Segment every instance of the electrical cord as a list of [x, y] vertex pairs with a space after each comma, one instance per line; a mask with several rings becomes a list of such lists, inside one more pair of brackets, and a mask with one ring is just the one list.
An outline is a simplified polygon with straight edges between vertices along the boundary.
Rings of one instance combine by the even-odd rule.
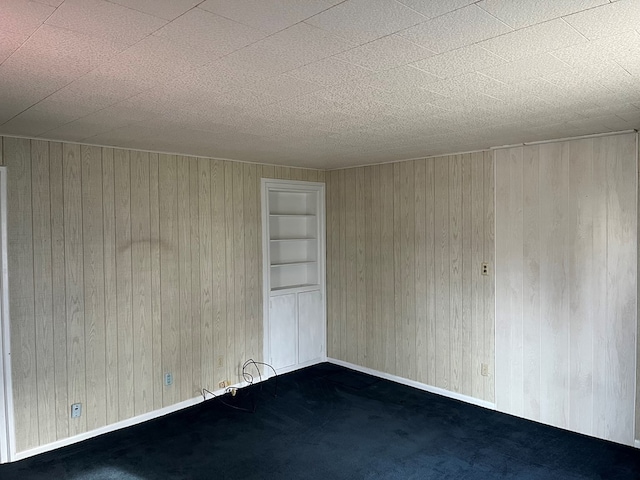
[[[247, 384], [247, 386], [253, 386], [256, 377], [247, 371], [248, 367], [252, 365], [256, 369], [260, 383], [260, 389], [262, 392], [262, 374], [259, 367], [261, 365], [268, 367], [274, 372], [274, 389], [273, 394], [274, 398], [277, 398], [277, 373], [274, 367], [269, 364], [262, 362], [258, 362], [252, 359], [248, 359], [242, 366], [242, 377]], [[221, 396], [217, 395], [205, 388], [202, 389], [202, 394], [205, 401], [207, 400], [206, 394], [208, 393], [213, 399], [217, 398], [219, 402], [226, 406], [235, 410], [242, 411], [248, 413], [255, 413], [257, 406], [255, 395], [251, 394], [249, 396], [251, 400], [251, 408], [240, 407], [235, 405], [230, 404], [224, 401]], [[239, 390], [234, 387], [227, 387], [225, 390], [225, 394], [237, 392]]]

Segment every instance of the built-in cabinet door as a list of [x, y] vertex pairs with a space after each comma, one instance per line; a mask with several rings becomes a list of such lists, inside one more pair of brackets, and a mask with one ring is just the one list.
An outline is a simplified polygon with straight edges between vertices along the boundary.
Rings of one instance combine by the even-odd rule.
[[302, 363], [322, 358], [324, 344], [323, 312], [322, 295], [319, 289], [314, 291], [302, 292], [298, 294], [299, 344], [299, 354], [298, 363]]
[[288, 367], [296, 364], [297, 357], [298, 315], [296, 301], [296, 293], [284, 295], [272, 296], [269, 301], [269, 316], [270, 324], [269, 333], [271, 358], [271, 364], [276, 370], [282, 368]]

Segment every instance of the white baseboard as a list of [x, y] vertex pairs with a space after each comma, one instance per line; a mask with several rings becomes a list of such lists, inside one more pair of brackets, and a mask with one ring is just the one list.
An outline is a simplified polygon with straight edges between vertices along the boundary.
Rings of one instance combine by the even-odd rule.
[[354, 370], [398, 383], [417, 388], [425, 391], [471, 404], [492, 410], [496, 410], [495, 403], [490, 402], [429, 385], [394, 375], [364, 367], [340, 360], [331, 358], [327, 358], [328, 362]]
[[[132, 426], [167, 415], [201, 403], [206, 400], [209, 400], [215, 396], [223, 395], [228, 387], [241, 388], [250, 385], [245, 381], [216, 390], [212, 392], [213, 396], [208, 393], [203, 396], [195, 397], [176, 404], [102, 427], [77, 435], [63, 439], [41, 446], [15, 453], [9, 461], [12, 462], [28, 458], [43, 453], [70, 445], [114, 431]], [[293, 371], [325, 361], [324, 359], [317, 359], [305, 363], [284, 368], [277, 370], [278, 375]], [[253, 385], [273, 377], [273, 372], [266, 369], [262, 373], [262, 378], [256, 377], [253, 380]]]
[[[16, 453], [10, 461], [15, 461], [20, 460], [79, 442], [114, 431], [139, 424], [195, 405], [204, 401], [204, 397], [200, 396], [173, 405], [137, 416], [96, 429], [77, 435], [63, 439], [38, 447]], [[224, 394], [224, 388], [217, 393]]]

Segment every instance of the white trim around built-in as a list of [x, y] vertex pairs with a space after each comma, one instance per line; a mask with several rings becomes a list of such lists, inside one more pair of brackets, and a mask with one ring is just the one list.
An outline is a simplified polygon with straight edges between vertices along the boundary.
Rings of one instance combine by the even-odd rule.
[[8, 246], [7, 239], [7, 198], [6, 191], [7, 183], [6, 179], [7, 167], [0, 167], [0, 372], [3, 382], [0, 388], [0, 463], [5, 463], [12, 460], [15, 454], [15, 434], [13, 414], [12, 380], [11, 375], [11, 361], [9, 307], [7, 253]]
[[473, 397], [461, 394], [408, 379], [398, 376], [382, 372], [336, 359], [328, 358], [327, 361], [331, 363], [364, 373], [405, 385], [446, 397], [492, 410], [497, 410], [494, 403], [483, 400]]
[[637, 440], [634, 441], [634, 445], [633, 445], [636, 449], [640, 449], [640, 440], [635, 439]]

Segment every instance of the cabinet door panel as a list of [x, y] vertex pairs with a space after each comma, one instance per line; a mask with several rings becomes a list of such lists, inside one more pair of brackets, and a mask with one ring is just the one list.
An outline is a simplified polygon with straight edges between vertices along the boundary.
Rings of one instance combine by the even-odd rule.
[[269, 301], [269, 315], [271, 363], [275, 369], [287, 367], [296, 364], [297, 351], [296, 353], [297, 323], [296, 298], [295, 294], [272, 296]]
[[324, 337], [322, 294], [318, 289], [317, 291], [298, 293], [299, 340], [299, 348], [298, 363], [303, 363], [312, 360], [318, 359], [322, 357]]

